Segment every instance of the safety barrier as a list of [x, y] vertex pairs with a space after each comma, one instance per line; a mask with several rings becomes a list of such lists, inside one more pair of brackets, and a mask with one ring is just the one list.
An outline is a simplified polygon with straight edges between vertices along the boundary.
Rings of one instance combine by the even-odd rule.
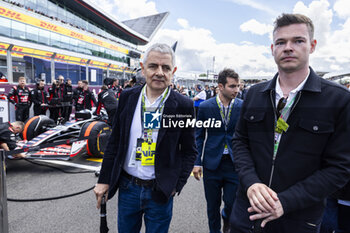
[[5, 155], [4, 150], [0, 150], [0, 169], [1, 167], [0, 174], [0, 232], [3, 233], [8, 233], [8, 221], [7, 204], [7, 200], [6, 181], [5, 160]]

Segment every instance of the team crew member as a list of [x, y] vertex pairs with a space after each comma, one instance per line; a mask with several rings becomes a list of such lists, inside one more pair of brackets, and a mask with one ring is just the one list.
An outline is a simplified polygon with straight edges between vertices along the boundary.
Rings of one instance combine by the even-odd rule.
[[[17, 121], [12, 123], [8, 122], [2, 123], [0, 125], [0, 148], [4, 149], [6, 151], [14, 150], [17, 147], [16, 142], [16, 134], [18, 134], [22, 132], [24, 128], [24, 123], [20, 121]], [[24, 153], [21, 153], [12, 155], [14, 157], [22, 158], [26, 157]]]
[[89, 90], [88, 81], [84, 80], [82, 80], [82, 90], [79, 94], [77, 98], [76, 111], [84, 110], [85, 109], [91, 110], [93, 105], [97, 106], [97, 103], [93, 93]]
[[33, 108], [34, 112], [34, 116], [41, 115], [46, 115], [48, 101], [47, 98], [48, 94], [45, 90], [44, 87], [45, 83], [44, 80], [40, 80], [38, 81], [36, 89], [32, 90], [31, 93], [31, 97], [32, 101], [34, 104]]
[[62, 103], [63, 107], [63, 111], [62, 115], [64, 118], [64, 122], [69, 121], [69, 118], [72, 111], [73, 95], [72, 83], [71, 79], [68, 78], [66, 83], [64, 86], [63, 101]]
[[[196, 179], [200, 180], [202, 170], [201, 165], [204, 170], [203, 174], [204, 188], [207, 205], [207, 211], [210, 233], [221, 233], [221, 221], [220, 210], [222, 196], [224, 203], [224, 207], [222, 211], [222, 217], [224, 222], [222, 232], [227, 233], [230, 231], [230, 226], [229, 221], [232, 208], [239, 181], [234, 166], [234, 155], [232, 151], [231, 141], [239, 115], [242, 103], [241, 99], [235, 99], [239, 89], [239, 76], [233, 69], [225, 69], [218, 74], [218, 86], [220, 90], [219, 95], [203, 102], [200, 104], [197, 119], [203, 121], [210, 119], [214, 119], [222, 121], [221, 128], [207, 128], [209, 129], [199, 128], [196, 129], [196, 143], [199, 154], [196, 161], [193, 169], [193, 173]], [[201, 158], [203, 153], [203, 159]]]
[[83, 90], [82, 86], [83, 88], [83, 85], [82, 80], [78, 80], [77, 86], [78, 84], [77, 89], [76, 87], [73, 91], [73, 96], [74, 106], [76, 110], [78, 98], [80, 94]]
[[49, 98], [48, 100], [49, 104], [50, 118], [52, 119], [57, 123], [60, 113], [59, 109], [60, 107], [61, 101], [59, 97], [59, 88], [56, 80], [53, 80], [52, 83], [51, 87], [48, 90]]
[[240, 180], [240, 184], [231, 216], [231, 232], [243, 233], [249, 232], [255, 220], [254, 229], [259, 230], [259, 226], [264, 227], [263, 232], [274, 233], [315, 233], [319, 231], [325, 205], [325, 199], [347, 183], [350, 178], [350, 148], [348, 143], [350, 136], [350, 93], [346, 88], [321, 78], [309, 66], [309, 55], [315, 51], [317, 41], [313, 38], [314, 28], [312, 21], [308, 17], [298, 14], [284, 14], [275, 21], [271, 51], [278, 68], [278, 72], [272, 80], [252, 86], [246, 95], [233, 140], [233, 151]]
[[115, 113], [118, 105], [118, 102], [114, 95], [114, 92], [110, 89], [106, 88], [108, 87], [104, 85], [101, 87], [101, 91], [98, 95], [98, 104], [96, 112], [98, 114], [100, 114], [101, 109], [103, 106], [106, 110], [108, 115], [108, 122], [112, 125]]
[[25, 121], [29, 118], [29, 111], [31, 104], [31, 95], [30, 91], [28, 87], [26, 87], [26, 78], [24, 77], [19, 77], [18, 83], [19, 82], [18, 86], [13, 86], [8, 95], [8, 98], [11, 103], [15, 105], [16, 109], [15, 113], [16, 115], [16, 120], [24, 122]]
[[[174, 52], [170, 47], [164, 44], [154, 44], [145, 53], [144, 60], [141, 64], [143, 74], [146, 78], [146, 85], [140, 86], [123, 91], [120, 98], [111, 135], [107, 144], [98, 183], [94, 189], [99, 208], [103, 194], [108, 194], [108, 199], [112, 198], [119, 187], [118, 208], [118, 231], [125, 233], [140, 232], [143, 214], [147, 233], [164, 233], [168, 231], [172, 216], [173, 196], [181, 191], [191, 172], [197, 153], [195, 146], [194, 128], [177, 128], [165, 129], [160, 125], [160, 129], [151, 129], [145, 120], [159, 124], [161, 115], [181, 114], [192, 118], [194, 114], [193, 107], [193, 101], [173, 91], [169, 85], [176, 70]], [[145, 119], [140, 115], [149, 115]], [[185, 120], [189, 118], [181, 118], [178, 120]]]
[[114, 93], [116, 99], [119, 99], [120, 95], [122, 91], [122, 87], [119, 84], [119, 80], [116, 78], [114, 78], [114, 80], [111, 86], [110, 87], [110, 88]]

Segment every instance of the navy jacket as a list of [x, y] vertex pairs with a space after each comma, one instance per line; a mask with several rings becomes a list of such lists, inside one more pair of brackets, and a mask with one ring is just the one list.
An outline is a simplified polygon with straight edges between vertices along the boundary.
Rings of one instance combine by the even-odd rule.
[[225, 126], [223, 122], [220, 114], [220, 110], [216, 101], [216, 97], [215, 97], [200, 103], [197, 119], [204, 121], [211, 118], [222, 122], [221, 128], [210, 128], [206, 129], [202, 127], [196, 129], [196, 140], [198, 155], [195, 165], [202, 166], [210, 170], [214, 170], [217, 169], [220, 163], [224, 149], [225, 144], [227, 144], [228, 148], [232, 161], [234, 161], [231, 142], [239, 115], [243, 100], [236, 98], [233, 105], [229, 122], [227, 129], [227, 132], [225, 132]]
[[[339, 85], [323, 79], [316, 75], [310, 67], [310, 74], [302, 90], [298, 93], [287, 122], [290, 128], [282, 136], [276, 158], [271, 187], [277, 193], [283, 207], [285, 214], [297, 219], [306, 219], [310, 221], [320, 219], [324, 208], [325, 198], [346, 184], [350, 178], [350, 148], [349, 144], [350, 132], [350, 92]], [[276, 75], [273, 80], [252, 86], [248, 92], [242, 107], [240, 119], [238, 123], [233, 141], [233, 150], [235, 154], [236, 168], [239, 174], [241, 186], [237, 195], [246, 197], [246, 191], [253, 183], [263, 183], [268, 185], [272, 168], [272, 159], [274, 143], [275, 101], [275, 93]]]
[[[155, 169], [156, 185], [152, 193], [152, 197], [155, 201], [162, 202], [166, 202], [169, 198], [174, 190], [179, 193], [185, 184], [192, 170], [197, 153], [195, 142], [194, 128], [163, 128], [161, 124], [158, 134], [155, 157]], [[108, 198], [112, 198], [119, 186], [119, 179], [125, 160], [129, 142], [131, 124], [142, 86], [139, 86], [134, 88], [128, 89], [122, 92], [119, 100], [119, 104], [113, 122], [112, 133], [107, 144], [98, 183], [110, 184]], [[164, 105], [163, 115], [174, 115], [179, 114], [185, 116], [194, 116], [193, 101], [186, 97], [170, 89], [170, 94]]]

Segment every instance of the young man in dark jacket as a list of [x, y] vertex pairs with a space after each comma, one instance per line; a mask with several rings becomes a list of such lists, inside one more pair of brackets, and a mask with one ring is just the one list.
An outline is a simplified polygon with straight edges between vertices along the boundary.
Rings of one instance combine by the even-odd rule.
[[260, 226], [264, 228], [262, 232], [275, 233], [315, 233], [319, 231], [324, 209], [325, 199], [330, 195], [345, 185], [350, 180], [350, 149], [348, 142], [350, 135], [350, 92], [339, 85], [321, 78], [309, 67], [309, 55], [315, 51], [317, 41], [313, 38], [314, 30], [313, 22], [307, 17], [299, 14], [284, 14], [275, 21], [271, 50], [278, 68], [278, 72], [272, 80], [252, 86], [246, 95], [233, 140], [233, 151], [236, 156], [235, 161], [240, 180], [240, 184], [231, 216], [231, 232], [240, 233], [247, 233], [254, 224], [254, 232], [261, 232]]

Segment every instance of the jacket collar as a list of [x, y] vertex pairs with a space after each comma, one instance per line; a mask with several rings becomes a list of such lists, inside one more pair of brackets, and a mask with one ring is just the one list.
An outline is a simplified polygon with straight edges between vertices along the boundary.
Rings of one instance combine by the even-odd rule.
[[[317, 92], [321, 92], [321, 78], [315, 73], [311, 67], [309, 67], [310, 71], [310, 73], [306, 82], [302, 90], [304, 91]], [[273, 79], [269, 81], [265, 84], [265, 87], [260, 91], [263, 92], [271, 90], [275, 90], [276, 83], [278, 75], [278, 73], [276, 73]]]

